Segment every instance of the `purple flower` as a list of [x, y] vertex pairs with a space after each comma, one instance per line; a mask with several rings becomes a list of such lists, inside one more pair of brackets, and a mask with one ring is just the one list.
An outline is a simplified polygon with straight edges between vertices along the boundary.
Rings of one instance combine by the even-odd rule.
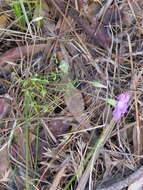
[[118, 96], [117, 100], [118, 100], [116, 104], [115, 103], [115, 108], [113, 112], [113, 116], [114, 116], [116, 120], [120, 120], [123, 113], [124, 114], [125, 113], [128, 107], [128, 104], [127, 104], [130, 98], [129, 94], [126, 92], [127, 93], [123, 93]]

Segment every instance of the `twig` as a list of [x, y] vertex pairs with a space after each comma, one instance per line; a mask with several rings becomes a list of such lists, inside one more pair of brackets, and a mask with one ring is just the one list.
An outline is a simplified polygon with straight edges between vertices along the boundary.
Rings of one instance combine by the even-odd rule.
[[114, 1], [112, 0], [107, 0], [106, 4], [102, 7], [100, 11], [97, 15], [98, 19], [100, 19], [104, 14], [105, 16], [105, 13], [108, 9], [112, 3]]
[[[143, 177], [143, 166], [141, 167], [128, 177], [125, 179], [119, 182], [115, 183], [108, 187], [107, 186], [106, 184], [103, 188], [99, 188], [101, 187], [98, 188], [98, 187], [94, 189], [95, 190], [120, 190], [124, 188], [125, 188], [131, 184], [132, 184], [138, 180]], [[107, 183], [109, 183], [108, 181]]]
[[[140, 127], [141, 128], [139, 115], [138, 100], [137, 94], [135, 92], [134, 97], [135, 103], [136, 119], [136, 123], [137, 139], [137, 150], [135, 150], [139, 156], [141, 153], [141, 134], [140, 129], [141, 131]], [[131, 68], [133, 79], [136, 74], [135, 73], [133, 58], [132, 55], [132, 47], [130, 37], [127, 33], [127, 35], [129, 47], [130, 56]], [[137, 88], [137, 82], [134, 80], [132, 80], [133, 85], [133, 89], [136, 90]]]

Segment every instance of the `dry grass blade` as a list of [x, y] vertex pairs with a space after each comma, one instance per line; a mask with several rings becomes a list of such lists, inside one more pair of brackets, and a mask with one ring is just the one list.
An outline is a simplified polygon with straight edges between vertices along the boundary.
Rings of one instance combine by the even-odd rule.
[[114, 0], [108, 0], [106, 3], [101, 9], [98, 15], [96, 16], [99, 18], [103, 16], [104, 14], [105, 16], [105, 13], [109, 8], [113, 1]]
[[45, 190], [48, 190], [57, 190], [58, 186], [59, 185], [62, 178], [63, 176], [64, 178], [65, 172], [65, 171], [68, 165], [67, 160], [66, 162], [58, 172], [55, 177], [53, 183], [50, 188], [50, 189], [49, 188]]
[[[141, 153], [142, 148], [141, 145], [142, 145], [141, 142], [141, 128], [139, 114], [138, 99], [137, 93], [135, 91], [134, 98], [135, 102], [136, 118], [136, 127], [137, 143], [135, 140], [134, 144], [137, 145], [135, 149], [135, 154], [136, 152], [137, 150], [137, 154], [140, 155]], [[134, 64], [132, 54], [132, 47], [131, 43], [130, 36], [127, 34], [129, 46], [130, 57], [131, 65], [132, 74], [133, 78], [135, 74], [136, 76], [134, 69]], [[133, 84], [133, 89], [136, 90], [137, 88], [137, 84], [136, 80], [132, 80]]]

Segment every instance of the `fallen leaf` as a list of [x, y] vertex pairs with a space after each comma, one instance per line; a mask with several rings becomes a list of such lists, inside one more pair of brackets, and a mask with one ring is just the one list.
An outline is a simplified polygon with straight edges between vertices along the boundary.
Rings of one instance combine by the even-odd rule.
[[124, 18], [124, 16], [123, 12], [119, 10], [116, 8], [117, 9], [113, 8], [109, 8], [106, 12], [102, 19], [102, 23], [106, 26], [110, 24], [112, 25], [117, 23]]
[[10, 166], [10, 165], [8, 153], [7, 146], [5, 148], [0, 151], [0, 181], [4, 181], [3, 180], [7, 178], [5, 177], [9, 174], [8, 170], [9, 172]]
[[84, 109], [84, 102], [81, 92], [77, 89], [73, 87], [72, 89], [68, 90], [68, 91], [65, 95], [64, 97], [65, 101], [66, 104], [69, 111], [79, 123], [83, 120], [85, 116]]
[[67, 132], [67, 130], [68, 132], [70, 128], [70, 124], [69, 121], [68, 121], [61, 119], [54, 119], [50, 121], [48, 127], [54, 136], [61, 135]]
[[50, 19], [51, 15], [50, 16], [50, 11], [49, 7], [45, 1], [42, 1], [42, 3], [41, 8], [39, 3], [39, 5], [38, 9], [39, 7], [38, 11], [36, 6], [33, 17], [35, 21], [35, 18], [37, 18], [37, 16], [42, 16], [43, 19], [40, 21], [38, 21], [37, 26], [40, 26], [42, 31], [42, 34], [45, 36], [50, 36], [48, 35], [53, 36], [54, 34], [55, 28], [55, 24], [54, 19]]
[[[99, 45], [104, 48], [109, 48], [111, 44], [111, 37], [109, 36], [107, 27], [106, 27], [101, 23], [99, 23], [95, 16], [94, 18], [91, 23], [93, 23], [90, 25], [86, 19], [84, 19], [81, 17], [79, 12], [74, 9], [71, 8], [67, 10], [67, 15], [69, 15], [84, 31], [90, 38], [94, 40], [94, 44]], [[56, 0], [52, 1], [53, 5], [57, 8], [58, 6], [58, 11], [60, 8], [60, 13], [63, 12], [65, 12], [67, 6], [64, 2], [60, 2]], [[47, 2], [48, 4], [48, 1]]]
[[[2, 29], [6, 28], [6, 27], [8, 24], [8, 16], [7, 15], [3, 13], [3, 14], [0, 15], [0, 29]], [[1, 10], [0, 8], [0, 12], [3, 12], [2, 8]]]
[[0, 101], [0, 119], [5, 118], [10, 111], [10, 107], [7, 101], [3, 98], [1, 98]]
[[91, 28], [94, 32], [94, 35], [95, 43], [100, 45], [100, 46], [105, 48], [106, 47], [110, 47], [111, 43], [111, 38], [108, 32], [108, 28], [106, 27], [101, 23], [99, 23], [95, 18], [93, 23], [92, 21]]
[[110, 47], [111, 43], [111, 38], [109, 34], [108, 27], [107, 27], [109, 24], [112, 25], [117, 23], [121, 20], [119, 19], [123, 19], [123, 13], [121, 11], [111, 8], [107, 10], [105, 14], [102, 18], [101, 21], [98, 21], [94, 12], [95, 12], [94, 8], [91, 13], [90, 11], [88, 15], [88, 19], [89, 19], [91, 23], [91, 27], [94, 32], [95, 30], [94, 34], [95, 36], [94, 39], [95, 37], [95, 42], [97, 42], [100, 46], [105, 47]]
[[23, 46], [19, 47], [13, 48], [9, 50], [1, 55], [0, 56], [0, 66], [4, 65], [7, 62], [13, 62], [20, 58], [24, 56], [31, 56], [29, 55], [34, 54], [38, 52], [44, 50], [42, 49], [46, 48], [47, 44], [38, 44], [36, 45]]

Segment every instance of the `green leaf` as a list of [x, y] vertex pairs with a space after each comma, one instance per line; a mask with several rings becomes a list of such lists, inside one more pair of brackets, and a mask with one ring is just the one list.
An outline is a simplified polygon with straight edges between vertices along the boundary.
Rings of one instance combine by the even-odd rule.
[[109, 104], [113, 106], [116, 106], [114, 105], [118, 102], [114, 99], [112, 99], [108, 98], [110, 99], [105, 99], [105, 101]]
[[63, 59], [60, 63], [59, 69], [65, 74], [68, 74], [69, 67], [68, 63], [64, 60]]
[[108, 88], [106, 86], [100, 83], [95, 81], [92, 81], [88, 83], [92, 84], [91, 85], [96, 87], [103, 88]]

